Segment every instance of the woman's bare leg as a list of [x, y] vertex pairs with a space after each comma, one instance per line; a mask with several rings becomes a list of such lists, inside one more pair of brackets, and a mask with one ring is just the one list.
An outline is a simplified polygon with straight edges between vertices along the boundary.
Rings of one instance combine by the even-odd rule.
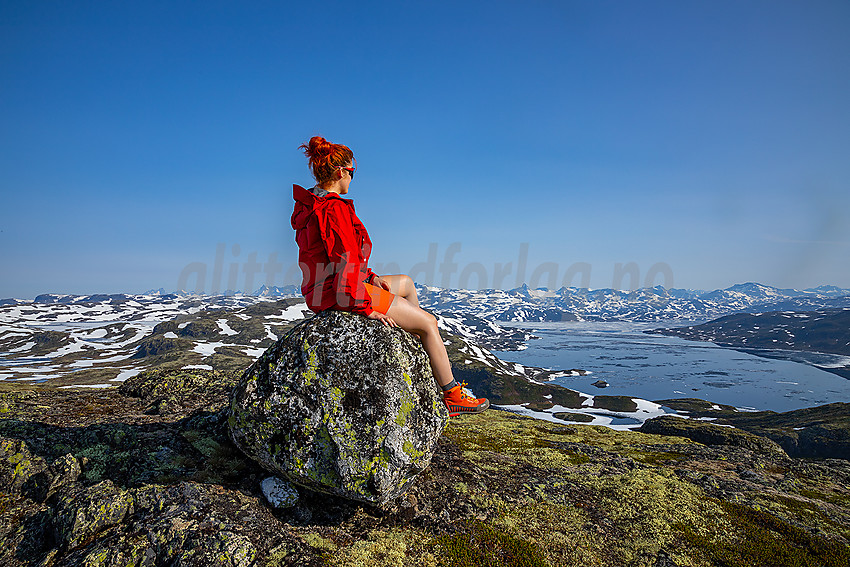
[[417, 307], [419, 307], [419, 304], [417, 295], [413, 280], [407, 275], [401, 274], [399, 275], [393, 275], [379, 276], [384, 280], [388, 282], [390, 286], [390, 292], [397, 296], [402, 297]]
[[397, 324], [405, 330], [418, 336], [430, 360], [430, 365], [437, 383], [442, 387], [448, 385], [454, 380], [449, 359], [437, 324], [437, 319], [403, 296], [397, 295], [394, 299], [387, 313]]

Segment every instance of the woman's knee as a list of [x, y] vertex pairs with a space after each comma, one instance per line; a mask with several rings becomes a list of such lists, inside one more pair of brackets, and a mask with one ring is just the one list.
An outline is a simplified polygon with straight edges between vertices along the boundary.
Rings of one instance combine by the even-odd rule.
[[433, 314], [426, 311], [420, 309], [424, 317], [425, 322], [423, 331], [430, 333], [435, 332], [439, 333], [438, 320]]
[[407, 297], [416, 292], [415, 291], [414, 282], [410, 276], [405, 274], [401, 274], [395, 277], [397, 278], [398, 294]]
[[434, 328], [438, 328], [438, 321], [437, 317], [429, 312], [425, 311], [426, 314], [428, 318], [429, 322]]
[[437, 320], [435, 316], [415, 305], [403, 298], [399, 297], [393, 303], [388, 314], [394, 318], [403, 328], [421, 337], [439, 332]]

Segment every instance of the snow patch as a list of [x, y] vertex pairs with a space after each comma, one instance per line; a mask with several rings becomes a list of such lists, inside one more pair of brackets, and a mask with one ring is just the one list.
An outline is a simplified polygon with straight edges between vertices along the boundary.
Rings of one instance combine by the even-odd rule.
[[20, 347], [14, 349], [10, 349], [7, 353], [11, 353], [24, 352], [29, 350], [37, 344], [34, 342], [28, 342]]
[[142, 369], [125, 369], [120, 372], [117, 377], [110, 380], [110, 382], [121, 382], [125, 381], [130, 378], [139, 374], [144, 370]]
[[278, 315], [266, 315], [264, 319], [281, 320], [290, 322], [292, 321], [296, 321], [304, 318], [304, 312], [306, 309], [306, 303], [300, 303], [288, 307]]
[[238, 334], [238, 332], [232, 329], [228, 324], [227, 319], [218, 319], [216, 322], [220, 329], [220, 333], [225, 335], [230, 336]]
[[226, 343], [222, 342], [200, 342], [195, 345], [193, 351], [205, 357], [215, 354], [215, 348], [226, 346]]

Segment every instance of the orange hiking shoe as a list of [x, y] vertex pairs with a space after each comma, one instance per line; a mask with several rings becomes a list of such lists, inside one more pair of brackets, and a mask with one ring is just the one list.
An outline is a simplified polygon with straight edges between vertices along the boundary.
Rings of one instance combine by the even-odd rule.
[[449, 411], [449, 416], [454, 417], [464, 413], [475, 413], [483, 411], [489, 408], [489, 400], [485, 398], [474, 398], [470, 396], [464, 388], [467, 384], [465, 382], [445, 392], [444, 393], [444, 401]]

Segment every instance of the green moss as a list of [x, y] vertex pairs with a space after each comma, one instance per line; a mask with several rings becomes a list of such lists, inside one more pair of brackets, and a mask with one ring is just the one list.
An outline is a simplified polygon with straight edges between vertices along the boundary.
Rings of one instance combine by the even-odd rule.
[[804, 500], [778, 495], [765, 496], [757, 499], [763, 509], [781, 518], [789, 518], [804, 519], [806, 526], [813, 526], [824, 531], [842, 533], [846, 537], [850, 536], [850, 530], [845, 526], [835, 521], [817, 504], [817, 500]]
[[633, 455], [633, 457], [649, 465], [658, 466], [665, 464], [687, 460], [688, 456], [680, 453], [666, 452], [638, 452]]
[[315, 533], [306, 533], [301, 536], [302, 540], [308, 545], [313, 548], [326, 551], [337, 551], [337, 545], [331, 540], [323, 537]]
[[201, 463], [194, 463], [184, 468], [193, 468], [200, 465], [204, 467], [192, 476], [194, 480], [200, 482], [209, 482], [221, 484], [227, 482], [237, 481], [251, 465], [244, 455], [234, 447], [228, 444], [223, 445], [208, 437], [192, 444], [206, 457]]
[[[495, 501], [482, 502], [482, 506], [502, 513], [494, 526], [522, 540], [537, 543], [550, 562], [562, 564], [644, 564], [664, 546], [679, 565], [697, 565], [685, 555], [671, 551], [677, 540], [677, 524], [688, 524], [696, 534], [723, 529], [722, 512], [715, 504], [706, 501], [702, 490], [680, 479], [670, 470], [638, 467], [620, 474], [600, 472], [607, 461], [617, 468], [653, 453], [652, 444], [671, 445], [669, 438], [633, 432], [620, 432], [595, 426], [566, 427], [503, 413], [492, 413], [450, 421], [445, 434], [461, 448], [465, 457], [475, 461], [480, 468], [508, 475], [513, 468], [524, 471], [523, 463], [534, 467], [538, 481], [526, 483], [511, 493], [523, 495], [524, 501], [501, 504]], [[593, 454], [577, 450], [581, 444], [593, 449]], [[673, 451], [659, 459], [680, 458]], [[570, 496], [577, 488], [578, 496]], [[590, 518], [587, 510], [595, 510]]]
[[576, 455], [572, 455], [560, 449], [551, 447], [539, 447], [523, 456], [523, 460], [535, 467], [547, 469], [555, 469], [568, 467], [579, 462], [584, 462], [582, 458], [576, 459]]
[[221, 445], [218, 443], [207, 433], [195, 430], [182, 431], [182, 436], [196, 449], [207, 458], [209, 458], [213, 456], [221, 450]]
[[585, 464], [591, 462], [591, 458], [587, 455], [583, 453], [575, 452], [566, 452], [572, 465], [580, 465]]
[[100, 443], [83, 449], [77, 452], [74, 456], [78, 459], [87, 459], [83, 472], [84, 477], [90, 482], [98, 482], [102, 479], [106, 469], [107, 463], [112, 457], [112, 452], [110, 446]]
[[812, 490], [803, 488], [798, 491], [800, 495], [810, 499], [823, 501], [843, 507], [850, 508], [850, 495], [833, 492], [828, 493], [821, 490]]
[[263, 567], [282, 567], [286, 564], [284, 562], [286, 557], [290, 552], [286, 542], [270, 550], [264, 560]]
[[504, 454], [528, 454], [528, 449], [546, 447], [552, 445], [546, 439], [541, 436], [534, 435], [533, 430], [536, 420], [513, 417], [504, 418], [482, 414], [465, 416], [462, 424], [455, 420], [450, 420], [444, 432], [447, 437], [453, 441], [469, 456], [473, 458], [482, 450]]
[[826, 540], [787, 523], [766, 512], [760, 511], [736, 503], [718, 502], [730, 520], [737, 535], [734, 541], [720, 541], [696, 533], [688, 526], [681, 526], [683, 536], [690, 545], [700, 550], [713, 564], [728, 567], [746, 567], [754, 565], [784, 567], [806, 567], [817, 565], [828, 567], [850, 566], [850, 550], [846, 545]]
[[432, 567], [437, 564], [437, 560], [428, 549], [428, 539], [420, 531], [413, 529], [382, 531], [377, 530], [370, 532], [367, 539], [339, 549], [333, 556], [328, 558], [327, 563], [332, 567]]
[[586, 486], [592, 487], [601, 497], [600, 507], [606, 510], [608, 516], [625, 536], [617, 551], [623, 564], [633, 564], [641, 554], [650, 553], [670, 544], [676, 539], [677, 525], [688, 525], [696, 533], [706, 533], [711, 530], [722, 529], [721, 512], [713, 502], [706, 500], [703, 490], [679, 479], [672, 471], [664, 469], [637, 469], [624, 474], [583, 479]]
[[473, 567], [477, 566], [500, 567], [549, 567], [542, 550], [535, 544], [480, 522], [472, 522], [456, 534], [440, 536], [436, 541], [441, 549], [440, 557], [447, 567]]
[[589, 505], [584, 501], [566, 504], [555, 504], [528, 499], [518, 503], [493, 501], [490, 505], [502, 513], [501, 517], [493, 524], [497, 529], [514, 534], [525, 540], [534, 542], [543, 550], [549, 561], [556, 565], [600, 565], [605, 564], [601, 559], [605, 553], [605, 541], [593, 528], [588, 511]]

